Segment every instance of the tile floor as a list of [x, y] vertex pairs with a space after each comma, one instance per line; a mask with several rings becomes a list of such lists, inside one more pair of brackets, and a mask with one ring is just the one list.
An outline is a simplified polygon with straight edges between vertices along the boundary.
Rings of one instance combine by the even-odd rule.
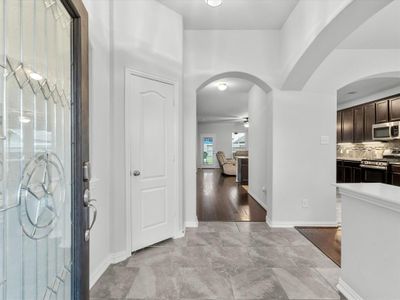
[[266, 299], [270, 300], [285, 299], [342, 299], [335, 287], [338, 281], [339, 269], [336, 265], [294, 229], [271, 229], [265, 223], [203, 222], [195, 229], [188, 229], [184, 238], [166, 241], [145, 249], [138, 251], [125, 261], [111, 266], [107, 270], [91, 290], [91, 299], [200, 299], [204, 300], [213, 299]]

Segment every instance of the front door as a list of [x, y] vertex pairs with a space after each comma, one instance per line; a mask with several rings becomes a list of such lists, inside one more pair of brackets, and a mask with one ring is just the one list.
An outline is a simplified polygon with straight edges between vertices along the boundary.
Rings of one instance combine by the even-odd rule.
[[3, 75], [0, 82], [0, 299], [82, 299], [88, 296], [88, 241], [84, 238], [88, 220], [89, 208], [83, 205], [83, 195], [86, 185], [82, 167], [88, 159], [87, 123], [81, 121], [88, 118], [86, 86], [88, 81], [84, 74], [86, 45], [79, 40], [84, 34], [85, 19], [83, 7], [78, 0], [0, 0], [0, 68]]
[[129, 145], [130, 177], [129, 183], [130, 191], [132, 230], [132, 251], [139, 249], [172, 237], [173, 233], [173, 221], [174, 207], [177, 202], [175, 190], [174, 165], [174, 149], [175, 145], [174, 124], [174, 85], [144, 76], [139, 76], [129, 73], [126, 80], [127, 127], [127, 137]]

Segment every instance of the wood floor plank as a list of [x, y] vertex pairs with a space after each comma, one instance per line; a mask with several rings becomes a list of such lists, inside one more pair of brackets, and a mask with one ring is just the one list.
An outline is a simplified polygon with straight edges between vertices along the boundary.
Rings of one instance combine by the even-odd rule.
[[242, 221], [265, 222], [266, 212], [261, 205], [256, 202], [240, 184], [236, 183], [234, 176], [226, 176], [222, 174], [219, 169], [199, 169], [197, 173], [197, 216], [199, 221], [214, 221], [237, 222]]

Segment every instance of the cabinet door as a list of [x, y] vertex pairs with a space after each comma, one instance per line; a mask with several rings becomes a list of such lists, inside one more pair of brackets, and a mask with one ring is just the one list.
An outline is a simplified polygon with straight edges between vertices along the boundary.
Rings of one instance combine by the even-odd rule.
[[369, 103], [371, 104], [366, 104], [364, 107], [364, 141], [373, 141], [372, 134], [372, 126], [376, 123], [375, 108], [375, 103]]
[[355, 183], [361, 183], [362, 179], [362, 169], [358, 167], [354, 167], [356, 168], [353, 168], [353, 178], [352, 182]]
[[364, 138], [364, 116], [363, 107], [358, 107], [354, 108], [354, 142], [359, 143], [363, 142]]
[[354, 118], [353, 109], [351, 108], [352, 109], [347, 109], [342, 112], [342, 142], [351, 143], [353, 142], [353, 136]]
[[344, 172], [344, 183], [352, 183], [353, 181], [353, 168], [348, 166], [344, 166], [343, 168]]
[[337, 113], [337, 143], [341, 143], [342, 141], [342, 113], [343, 112], [339, 111]]
[[338, 161], [337, 164], [337, 171], [336, 175], [337, 179], [337, 183], [343, 183], [344, 181], [344, 169], [342, 163]]
[[392, 99], [391, 100], [390, 98], [389, 103], [390, 121], [400, 121], [400, 97]]
[[384, 101], [380, 101], [376, 102], [376, 123], [383, 123], [388, 122], [389, 116], [389, 109], [388, 100], [382, 100]]

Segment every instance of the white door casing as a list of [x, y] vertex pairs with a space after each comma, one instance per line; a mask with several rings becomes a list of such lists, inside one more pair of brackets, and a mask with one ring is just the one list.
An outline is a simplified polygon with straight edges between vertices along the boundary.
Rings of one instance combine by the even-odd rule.
[[128, 147], [127, 162], [130, 171], [128, 183], [131, 218], [131, 252], [140, 249], [174, 236], [174, 218], [178, 217], [176, 213], [177, 202], [176, 191], [176, 178], [174, 170], [175, 159], [174, 155], [175, 139], [174, 129], [175, 121], [174, 105], [175, 89], [174, 84], [148, 76], [128, 72], [126, 80], [126, 101], [127, 107], [126, 134]]

